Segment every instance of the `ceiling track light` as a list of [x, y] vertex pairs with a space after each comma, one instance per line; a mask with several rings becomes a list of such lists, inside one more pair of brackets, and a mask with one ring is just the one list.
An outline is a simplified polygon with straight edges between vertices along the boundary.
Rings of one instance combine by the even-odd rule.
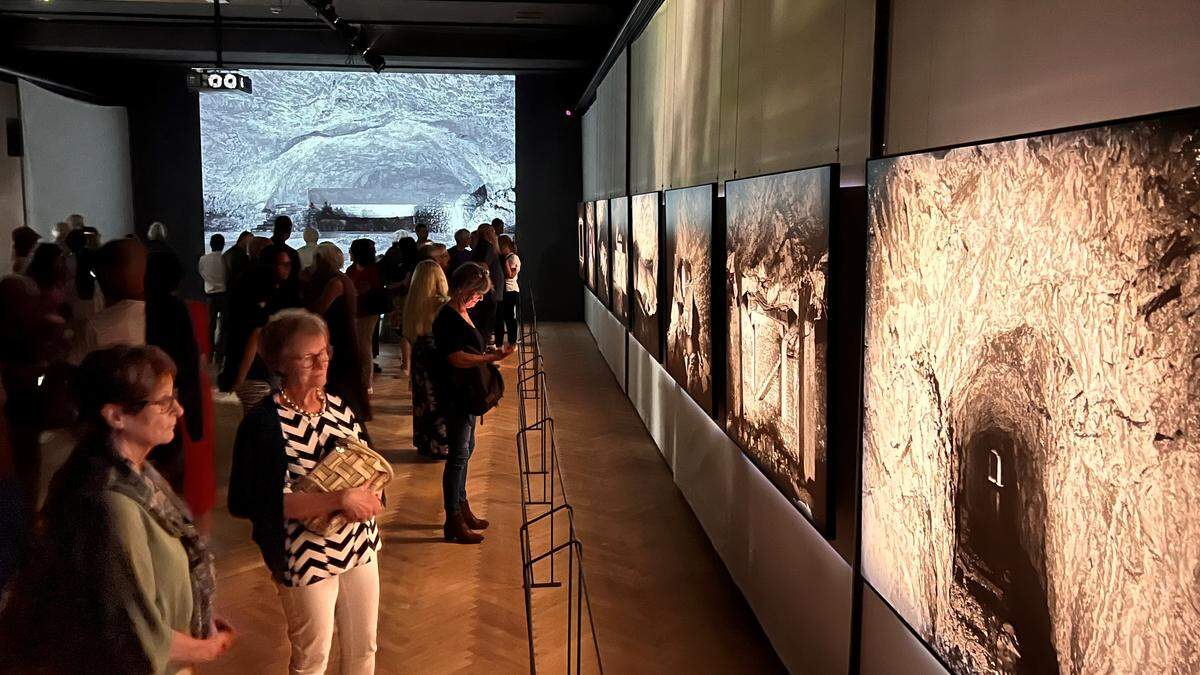
[[386, 66], [384, 58], [373, 50], [369, 44], [367, 32], [363, 26], [352, 24], [339, 16], [331, 0], [305, 0], [317, 16], [332, 29], [345, 39], [351, 52], [360, 55], [365, 63], [377, 73], [382, 72]]

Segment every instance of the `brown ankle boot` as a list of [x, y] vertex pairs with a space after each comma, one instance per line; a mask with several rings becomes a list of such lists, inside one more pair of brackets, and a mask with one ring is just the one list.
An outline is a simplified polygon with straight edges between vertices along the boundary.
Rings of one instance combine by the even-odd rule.
[[464, 519], [463, 513], [461, 512], [448, 516], [444, 528], [444, 536], [446, 541], [467, 544], [478, 544], [483, 540], [483, 536], [471, 531], [468, 527]]
[[467, 500], [464, 500], [459, 503], [461, 513], [467, 526], [473, 530], [484, 530], [488, 528], [491, 523], [487, 520], [476, 517], [471, 510]]

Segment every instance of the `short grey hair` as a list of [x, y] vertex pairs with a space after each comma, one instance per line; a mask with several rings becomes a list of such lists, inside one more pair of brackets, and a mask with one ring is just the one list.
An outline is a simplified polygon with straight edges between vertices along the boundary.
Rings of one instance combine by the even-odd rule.
[[156, 221], [149, 226], [147, 234], [147, 239], [151, 241], [158, 241], [162, 242], [167, 240], [167, 227], [161, 222]]
[[303, 309], [292, 308], [282, 310], [272, 315], [262, 330], [259, 348], [259, 352], [270, 369], [276, 373], [282, 373], [287, 359], [290, 355], [288, 351], [291, 341], [298, 336], [321, 334], [329, 341], [329, 331], [326, 323], [321, 316]]

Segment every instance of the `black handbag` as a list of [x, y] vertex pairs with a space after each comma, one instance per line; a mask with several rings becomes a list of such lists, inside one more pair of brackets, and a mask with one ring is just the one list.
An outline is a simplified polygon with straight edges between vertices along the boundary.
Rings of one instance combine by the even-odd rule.
[[[461, 402], [468, 413], [478, 416], [483, 415], [498, 405], [504, 394], [505, 388], [504, 381], [498, 367], [493, 363], [487, 363], [467, 368], [453, 368]], [[474, 350], [467, 353], [480, 354]]]

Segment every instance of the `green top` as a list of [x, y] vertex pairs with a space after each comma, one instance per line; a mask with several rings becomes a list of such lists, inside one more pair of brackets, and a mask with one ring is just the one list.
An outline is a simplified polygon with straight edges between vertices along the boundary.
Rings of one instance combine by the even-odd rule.
[[107, 489], [101, 498], [110, 518], [113, 550], [105, 557], [117, 568], [108, 571], [128, 583], [117, 583], [110, 587], [116, 596], [109, 598], [122, 607], [154, 673], [174, 673], [181, 669], [181, 664], [168, 664], [168, 658], [174, 630], [189, 634], [193, 603], [187, 554], [180, 540], [167, 532], [136, 501]]

